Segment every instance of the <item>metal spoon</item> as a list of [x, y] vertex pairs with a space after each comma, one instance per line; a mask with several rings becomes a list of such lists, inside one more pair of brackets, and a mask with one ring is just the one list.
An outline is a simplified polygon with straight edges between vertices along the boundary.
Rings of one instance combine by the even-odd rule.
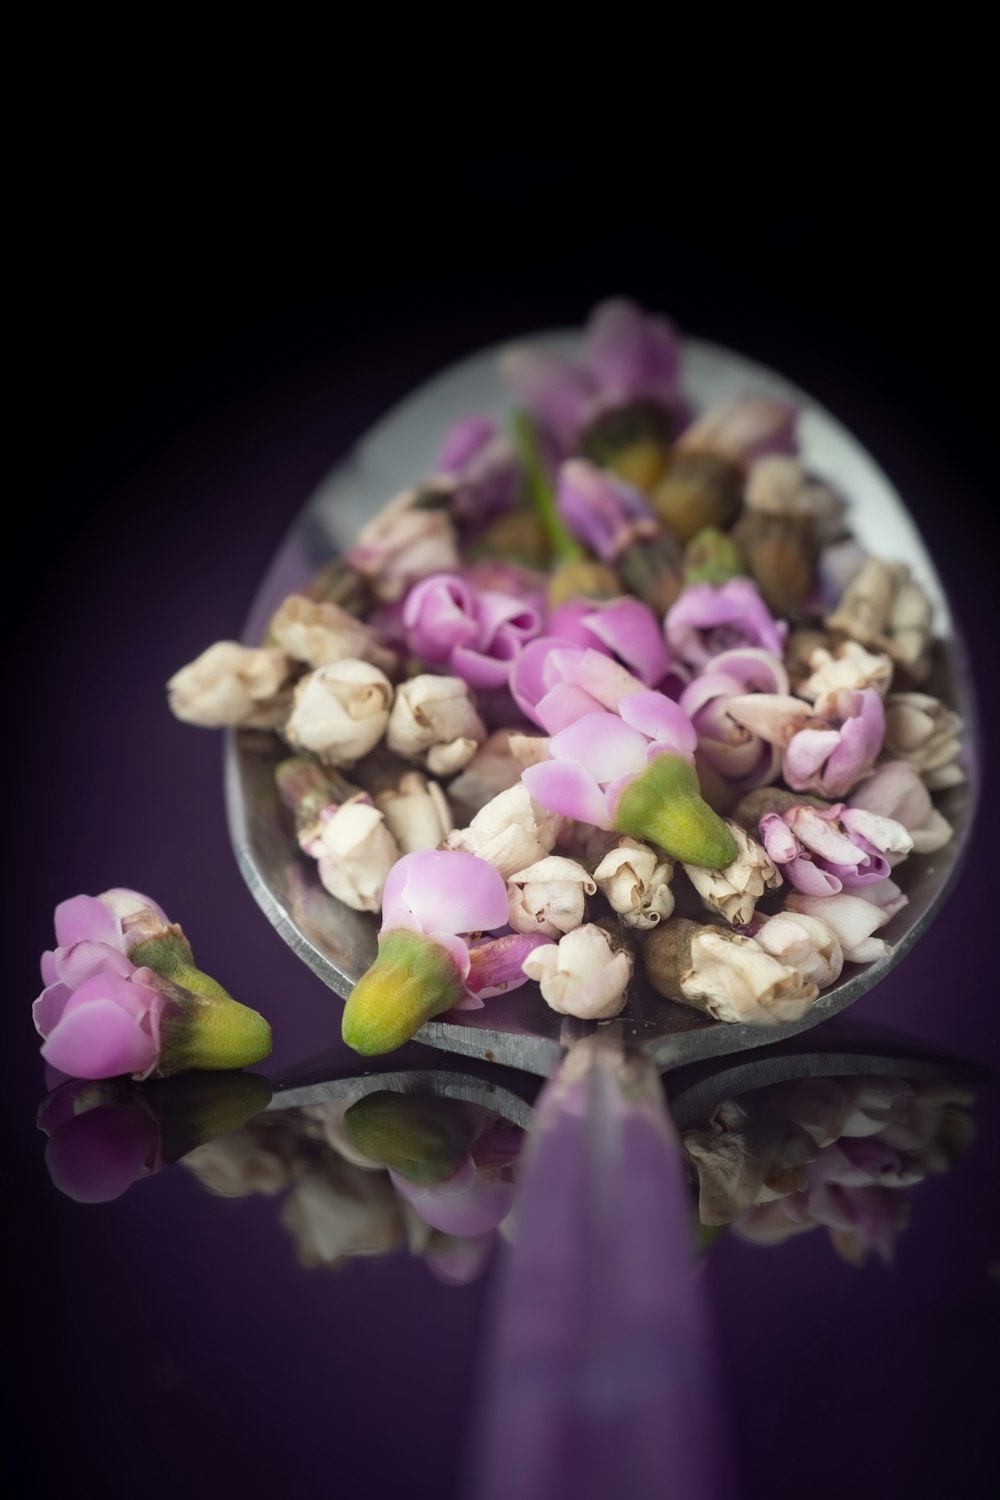
[[[832, 415], [779, 375], [723, 347], [688, 338], [684, 356], [684, 389], [695, 412], [747, 391], [789, 398], [800, 404], [799, 438], [805, 464], [840, 488], [850, 501], [849, 522], [862, 545], [882, 559], [907, 563], [935, 605], [935, 632], [941, 644], [930, 690], [955, 707], [966, 722], [968, 783], [949, 790], [937, 803], [955, 830], [953, 840], [935, 855], [908, 858], [899, 874], [910, 903], [879, 933], [893, 946], [888, 956], [868, 966], [850, 965], [797, 1024], [764, 1028], [720, 1023], [692, 1009], [663, 1000], [639, 981], [623, 1014], [603, 1027], [662, 1070], [775, 1042], [816, 1025], [867, 993], [907, 953], [940, 909], [967, 842], [976, 802], [975, 704], [970, 675], [934, 565], [898, 493], [871, 457]], [[497, 375], [498, 348], [490, 348], [457, 363], [423, 385], [378, 422], [308, 501], [275, 557], [253, 603], [244, 638], [256, 644], [276, 606], [333, 555], [350, 545], [363, 523], [393, 495], [433, 469], [437, 445], [450, 422], [473, 411], [505, 420], [512, 404]], [[226, 749], [226, 798], [231, 839], [241, 871], [256, 900], [286, 942], [335, 993], [345, 997], [375, 956], [377, 921], [338, 903], [322, 889], [313, 866], [300, 856], [276, 793], [272, 772], [286, 751], [274, 735], [245, 731], [229, 734]], [[490, 1001], [482, 1011], [453, 1013], [425, 1024], [416, 1040], [450, 1051], [549, 1076], [566, 1050], [594, 1027], [555, 1015], [532, 985]], [[580, 334], [560, 332], [539, 335], [531, 341], [561, 355], [579, 354]]]

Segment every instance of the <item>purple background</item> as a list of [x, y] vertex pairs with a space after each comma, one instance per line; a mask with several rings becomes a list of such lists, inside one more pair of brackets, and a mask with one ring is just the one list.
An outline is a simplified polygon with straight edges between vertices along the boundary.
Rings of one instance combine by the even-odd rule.
[[[257, 581], [289, 522], [327, 469], [392, 401], [455, 357], [494, 339], [581, 317], [600, 294], [622, 288], [674, 312], [688, 328], [781, 368], [855, 429], [910, 502], [955, 600], [978, 670], [989, 745], [999, 732], [992, 688], [996, 569], [980, 504], [968, 332], [980, 286], [973, 261], [918, 309], [894, 279], [904, 242], [927, 284], [943, 240], [912, 239], [920, 202], [890, 203], [861, 246], [844, 224], [762, 188], [721, 204], [691, 181], [669, 233], [607, 215], [539, 217], [540, 204], [586, 202], [592, 163], [559, 159], [532, 170], [506, 159], [494, 163], [496, 192], [449, 197], [451, 233], [419, 236], [418, 191], [346, 248], [335, 245], [324, 268], [308, 222], [292, 224], [305, 259], [246, 259], [245, 217], [214, 221], [196, 263], [182, 229], [141, 203], [135, 241], [159, 226], [165, 239], [140, 254], [123, 283], [97, 250], [56, 285], [35, 281], [40, 318], [27, 345], [32, 470], [24, 494], [9, 757], [6, 1085], [12, 1368], [24, 1410], [16, 1422], [39, 1483], [101, 1484], [104, 1494], [262, 1495], [365, 1486], [368, 1494], [453, 1495], [489, 1286], [445, 1289], [416, 1261], [358, 1262], [342, 1275], [300, 1271], [270, 1200], [212, 1200], [180, 1169], [168, 1170], [112, 1205], [80, 1209], [50, 1188], [32, 1116], [44, 1084], [27, 1012], [57, 899], [122, 883], [147, 890], [184, 923], [201, 965], [274, 1021], [273, 1077], [335, 1039], [340, 1008], [268, 928], [238, 876], [223, 823], [220, 739], [176, 724], [165, 711], [164, 680], [213, 639], [238, 635]], [[920, 1186], [895, 1269], [850, 1269], [818, 1233], [768, 1252], [721, 1240], [707, 1264], [746, 1495], [986, 1494], [987, 1403], [998, 1335], [996, 1167], [1000, 1120], [992, 1086], [981, 1093], [976, 1144], [951, 1175]], [[972, 851], [949, 907], [917, 950], [856, 1012], [993, 1067], [1000, 1062], [992, 889], [998, 794], [988, 781]], [[754, 230], [738, 243], [725, 233], [733, 212]]]

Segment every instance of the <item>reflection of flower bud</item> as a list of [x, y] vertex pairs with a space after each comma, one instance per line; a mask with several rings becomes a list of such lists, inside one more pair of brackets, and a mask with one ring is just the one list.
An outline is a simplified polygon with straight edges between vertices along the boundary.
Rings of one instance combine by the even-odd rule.
[[311, 1171], [300, 1179], [281, 1209], [281, 1221], [296, 1240], [300, 1261], [305, 1267], [334, 1266], [347, 1256], [386, 1255], [401, 1246], [403, 1235], [402, 1221], [391, 1184], [385, 1174], [366, 1172], [332, 1156], [324, 1161], [322, 1170]]
[[476, 710], [468, 684], [459, 678], [424, 674], [412, 678], [400, 685], [388, 720], [387, 743], [390, 750], [430, 771], [434, 776], [447, 776], [467, 766], [487, 734]]
[[685, 864], [685, 872], [708, 910], [718, 912], [733, 926], [744, 926], [754, 914], [757, 901], [768, 891], [777, 889], [782, 883], [782, 877], [762, 846], [732, 820], [725, 820], [737, 846], [737, 856], [732, 862], [717, 871]]
[[524, 933], [540, 933], [553, 938], [582, 925], [586, 908], [585, 896], [596, 894], [597, 886], [587, 870], [576, 861], [563, 857], [550, 855], [527, 867], [516, 871], [508, 879], [510, 925], [516, 931]]
[[211, 646], [192, 662], [175, 673], [167, 685], [171, 711], [181, 721], [205, 727], [239, 727], [272, 728], [281, 723], [288, 711], [294, 667], [283, 651], [269, 648], [250, 648], [237, 643], [222, 641]]
[[654, 928], [643, 939], [643, 956], [649, 980], [657, 992], [670, 999], [702, 1009], [718, 1020], [764, 1025], [779, 1024], [799, 1020], [819, 993], [816, 984], [805, 980], [798, 971], [775, 960], [754, 940], [715, 926], [705, 926], [676, 916]]
[[297, 686], [292, 711], [285, 729], [285, 736], [293, 747], [312, 751], [322, 760], [338, 766], [350, 767], [372, 749], [382, 737], [388, 723], [394, 690], [385, 675], [372, 664], [356, 660], [345, 660], [331, 663], [308, 674]]
[[919, 771], [926, 785], [933, 791], [964, 783], [966, 774], [956, 762], [961, 750], [962, 718], [934, 697], [920, 693], [893, 693], [886, 701], [885, 753], [889, 758], [910, 762]]
[[446, 848], [464, 851], [488, 862], [506, 879], [549, 854], [555, 844], [562, 822], [559, 815], [544, 810], [533, 802], [523, 782], [518, 781], [516, 785], [501, 793], [477, 813], [467, 828], [451, 831], [446, 841]]
[[371, 629], [335, 603], [315, 601], [301, 594], [293, 594], [285, 599], [271, 620], [269, 632], [276, 645], [290, 657], [314, 669], [334, 661], [353, 659], [368, 661], [389, 673], [396, 667], [396, 655], [381, 645]]
[[457, 1100], [398, 1093], [387, 1090], [366, 1094], [349, 1107], [344, 1116], [344, 1125], [351, 1142], [370, 1161], [389, 1168], [415, 1184], [426, 1186], [447, 1182], [468, 1159], [468, 1152], [481, 1118], [473, 1108]]
[[660, 518], [681, 543], [686, 543], [700, 531], [708, 527], [724, 530], [732, 523], [741, 505], [742, 473], [738, 465], [726, 457], [706, 452], [681, 453], [677, 452], [652, 494], [653, 507]]
[[250, 1126], [230, 1133], [196, 1148], [183, 1158], [183, 1166], [193, 1174], [207, 1191], [220, 1197], [237, 1198], [253, 1195], [274, 1196], [284, 1191], [291, 1181], [290, 1164], [280, 1142], [269, 1133]]
[[524, 973], [539, 983], [546, 1003], [555, 1011], [589, 1020], [606, 1019], [618, 1014], [623, 1007], [634, 964], [632, 954], [624, 949], [614, 952], [609, 934], [594, 924], [585, 924], [564, 935], [558, 943], [536, 948], [523, 962]]
[[610, 850], [604, 854], [594, 871], [594, 881], [614, 911], [620, 915], [625, 925], [639, 929], [651, 928], [672, 914], [674, 907], [674, 896], [670, 886], [674, 868], [673, 863], [649, 845], [622, 835]]

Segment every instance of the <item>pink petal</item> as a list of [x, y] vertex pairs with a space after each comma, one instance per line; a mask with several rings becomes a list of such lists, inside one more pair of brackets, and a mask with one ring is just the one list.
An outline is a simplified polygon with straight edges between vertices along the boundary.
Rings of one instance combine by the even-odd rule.
[[41, 957], [40, 966], [43, 985], [47, 987], [57, 982], [58, 978], [55, 953], [51, 950], [46, 950]]
[[491, 864], [463, 851], [425, 850], [407, 854], [392, 867], [383, 892], [383, 931], [399, 924], [394, 920], [396, 910], [401, 909], [416, 919], [421, 931], [456, 934], [489, 930], [506, 925], [508, 913], [506, 883]]
[[634, 694], [622, 699], [618, 708], [622, 720], [655, 741], [666, 744], [689, 757], [693, 755], [697, 745], [697, 733], [688, 715], [681, 705], [659, 693], [648, 691]]
[[542, 613], [525, 600], [493, 591], [481, 591], [475, 598], [474, 611], [479, 625], [481, 649], [487, 650], [500, 626], [506, 626], [522, 640], [535, 636], [542, 625]]
[[557, 760], [573, 760], [582, 765], [599, 784], [627, 774], [636, 774], [644, 768], [647, 740], [644, 735], [615, 715], [603, 712], [587, 713], [570, 726], [554, 735], [549, 746], [551, 756]]
[[625, 663], [648, 686], [652, 687], [660, 681], [668, 670], [670, 663], [659, 622], [649, 607], [637, 599], [621, 599], [588, 613], [585, 618], [586, 627]]
[[528, 981], [522, 967], [524, 958], [536, 948], [552, 942], [551, 938], [538, 934], [511, 933], [475, 946], [470, 951], [471, 966], [467, 981], [469, 988], [477, 995], [489, 997], [517, 988]]
[[783, 817], [800, 842], [817, 855], [833, 863], [856, 866], [864, 859], [864, 853], [837, 827], [837, 813], [839, 809], [828, 812], [804, 804], [788, 810]]
[[587, 649], [574, 664], [573, 679], [576, 684], [592, 695], [605, 708], [615, 711], [622, 699], [644, 690], [646, 685], [620, 665], [597, 650]]
[[438, 457], [437, 468], [444, 473], [456, 473], [498, 433], [497, 425], [490, 417], [474, 414], [454, 422], [446, 431]]
[[582, 598], [576, 598], [559, 605], [549, 616], [547, 624], [547, 633], [552, 636], [556, 636], [583, 649], [593, 648], [596, 644], [594, 636], [585, 621], [587, 617], [594, 613], [593, 601]]
[[33, 1003], [32, 1010], [32, 1019], [38, 1033], [45, 1038], [60, 1021], [72, 991], [63, 983], [57, 982], [47, 986]]
[[587, 328], [585, 362], [603, 392], [621, 399], [651, 397], [665, 403], [671, 402], [678, 393], [680, 364], [680, 342], [674, 325], [665, 318], [648, 315], [630, 299], [616, 298], [601, 303], [591, 314]]
[[125, 954], [101, 942], [83, 941], [56, 951], [55, 964], [59, 979], [73, 990], [98, 973], [128, 978], [135, 972], [135, 966]]
[[793, 735], [784, 753], [784, 774], [789, 786], [796, 790], [805, 790], [841, 741], [837, 730], [802, 729]]
[[510, 659], [490, 656], [463, 646], [456, 646], [448, 656], [448, 666], [453, 673], [478, 690], [490, 690], [503, 687], [508, 681], [510, 670]]
[[606, 810], [605, 801], [598, 783], [578, 762], [549, 760], [522, 770], [522, 780], [534, 800], [549, 810], [606, 830], [612, 826]]
[[93, 941], [120, 948], [122, 944], [121, 925], [98, 898], [80, 895], [60, 903], [55, 910], [55, 929], [57, 946], [66, 947], [82, 941]]
[[425, 1222], [444, 1233], [465, 1237], [477, 1236], [497, 1227], [510, 1212], [516, 1192], [515, 1184], [488, 1178], [474, 1182], [464, 1193], [446, 1192], [447, 1184], [428, 1188], [417, 1186], [391, 1170], [390, 1175], [397, 1192], [410, 1203]]
[[540, 722], [536, 716], [535, 707], [553, 685], [562, 679], [562, 673], [551, 673], [553, 654], [567, 644], [557, 636], [546, 635], [536, 638], [527, 644], [516, 661], [510, 675], [510, 691], [522, 713], [536, 723]]
[[757, 691], [766, 693], [785, 694], [789, 692], [788, 674], [780, 655], [763, 648], [746, 647], [727, 650], [712, 658], [706, 665], [706, 673], [719, 673], [737, 680], [741, 685], [736, 691], [743, 693]]
[[773, 861], [784, 864], [798, 857], [800, 851], [798, 841], [783, 818], [776, 813], [763, 814], [759, 821], [759, 831], [766, 852]]
[[101, 1079], [127, 1074], [145, 1074], [156, 1064], [157, 1049], [153, 1039], [137, 1019], [111, 1000], [94, 1000], [64, 1017], [49, 1035], [41, 1049], [46, 1060], [69, 1076], [92, 1079]]
[[843, 889], [843, 883], [837, 874], [823, 869], [808, 857], [799, 857], [782, 866], [781, 872], [794, 888], [806, 894], [818, 896], [835, 895]]
[[597, 699], [575, 685], [568, 683], [559, 683], [539, 700], [532, 716], [536, 722], [550, 734], [555, 734], [570, 726], [585, 715], [603, 712], [602, 706]]

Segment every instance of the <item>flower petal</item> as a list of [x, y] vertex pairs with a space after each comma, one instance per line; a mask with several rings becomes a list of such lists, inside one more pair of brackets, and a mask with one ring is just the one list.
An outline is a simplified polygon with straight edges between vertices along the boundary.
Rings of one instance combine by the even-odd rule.
[[408, 914], [418, 922], [421, 931], [457, 934], [490, 930], [507, 925], [507, 884], [493, 866], [471, 854], [455, 850], [423, 850], [406, 855], [390, 869], [383, 893], [383, 931], [399, 925], [410, 925], [396, 921], [397, 913]]
[[624, 721], [656, 742], [668, 745], [684, 755], [693, 756], [697, 743], [697, 733], [688, 715], [681, 706], [661, 693], [649, 691], [634, 694], [620, 700], [618, 711]]
[[122, 947], [121, 924], [98, 898], [80, 895], [60, 903], [55, 910], [55, 929], [57, 946], [64, 947], [83, 941], [94, 941], [116, 947]]
[[600, 787], [594, 777], [577, 762], [570, 760], [550, 760], [523, 769], [522, 779], [532, 798], [542, 806], [550, 810], [606, 830], [612, 828]]
[[41, 1050], [45, 1060], [71, 1077], [99, 1079], [128, 1074], [144, 1074], [156, 1063], [157, 1051], [153, 1037], [144, 1030], [139, 1020], [111, 1000], [93, 1000], [70, 1013], [66, 1013], [46, 1039]]
[[646, 736], [612, 713], [597, 712], [587, 714], [553, 736], [550, 742], [550, 754], [557, 760], [573, 760], [578, 762], [600, 783], [606, 783], [623, 775], [636, 774], [644, 768], [647, 743]]
[[127, 979], [135, 972], [135, 966], [125, 954], [103, 942], [81, 941], [69, 947], [58, 949], [55, 955], [55, 965], [59, 979], [74, 990], [95, 974], [108, 974]]

